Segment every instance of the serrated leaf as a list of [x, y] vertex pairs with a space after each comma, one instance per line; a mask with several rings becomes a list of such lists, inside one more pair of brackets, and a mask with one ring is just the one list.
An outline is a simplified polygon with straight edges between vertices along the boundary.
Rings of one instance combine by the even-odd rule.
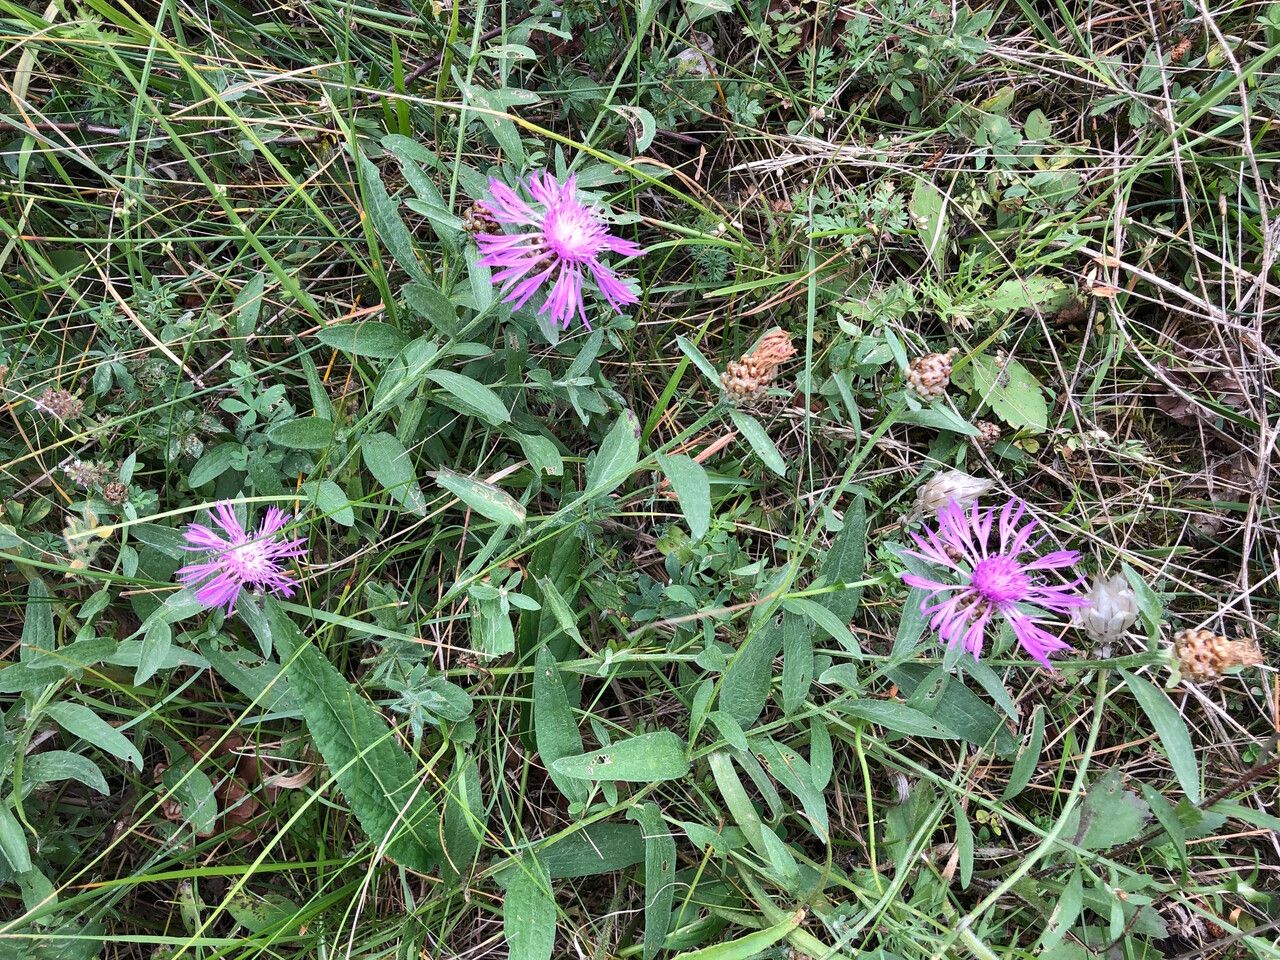
[[556, 917], [556, 907], [551, 892], [549, 875], [544, 865], [533, 855], [526, 855], [516, 864], [505, 871], [500, 877], [506, 889], [503, 904], [503, 928], [510, 960], [549, 960], [554, 948]]
[[624, 411], [607, 434], [587, 469], [585, 489], [588, 495], [599, 496], [611, 492], [627, 480], [638, 464], [640, 428], [635, 414], [629, 409]]
[[291, 449], [306, 450], [323, 450], [332, 445], [334, 437], [334, 425], [330, 420], [315, 416], [287, 420], [274, 426], [268, 432], [268, 437], [272, 442]]
[[474, 411], [492, 425], [500, 425], [510, 420], [510, 413], [496, 392], [489, 387], [467, 376], [448, 370], [431, 370], [426, 373], [426, 377], [445, 390], [447, 394], [469, 409], [465, 412]]
[[659, 454], [656, 458], [663, 473], [669, 481], [678, 501], [694, 541], [701, 540], [709, 530], [711, 509], [710, 483], [705, 470], [697, 461], [686, 455], [667, 456]]
[[142, 755], [125, 736], [87, 707], [80, 704], [65, 701], [48, 704], [45, 709], [46, 713], [65, 730], [117, 758], [131, 763], [139, 770], [142, 766]]
[[301, 710], [313, 743], [336, 779], [338, 787], [364, 831], [377, 848], [398, 863], [422, 873], [431, 873], [438, 861], [439, 818], [431, 797], [432, 792], [415, 762], [380, 715], [313, 645], [306, 641], [273, 599], [265, 601], [268, 621], [284, 661], [290, 692]]
[[325, 327], [317, 332], [316, 337], [324, 345], [358, 356], [380, 359], [391, 359], [403, 350], [408, 341], [400, 331], [388, 324], [376, 321], [366, 321], [355, 323], [343, 323]]
[[1039, 382], [1018, 360], [1008, 359], [1002, 370], [991, 357], [979, 356], [972, 360], [974, 386], [980, 397], [986, 401], [997, 415], [1015, 429], [1025, 429], [1042, 433], [1048, 425], [1048, 406]]
[[1119, 671], [1153, 726], [1168, 757], [1174, 773], [1188, 800], [1193, 804], [1200, 804], [1201, 796], [1198, 767], [1191, 736], [1184, 720], [1166, 694], [1150, 682], [1125, 670]]
[[432, 474], [437, 483], [453, 494], [461, 501], [482, 516], [497, 523], [523, 526], [526, 521], [525, 507], [504, 491], [492, 484], [470, 478], [444, 468]]
[[418, 483], [412, 462], [405, 448], [394, 435], [384, 432], [365, 435], [361, 440], [361, 449], [365, 464], [374, 477], [393, 498], [411, 512], [420, 515], [426, 515], [426, 500]]
[[730, 410], [730, 416], [738, 430], [743, 434], [752, 448], [770, 470], [779, 476], [785, 477], [786, 471], [785, 461], [770, 437], [758, 420], [737, 410]]
[[688, 774], [690, 767], [685, 751], [685, 743], [671, 731], [663, 730], [624, 739], [600, 750], [559, 758], [551, 765], [560, 775], [579, 779], [650, 783], [682, 778]]

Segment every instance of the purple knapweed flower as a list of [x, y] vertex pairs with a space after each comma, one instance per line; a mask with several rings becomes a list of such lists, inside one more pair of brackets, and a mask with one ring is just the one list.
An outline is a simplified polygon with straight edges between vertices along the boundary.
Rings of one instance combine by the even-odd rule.
[[228, 501], [214, 506], [210, 512], [212, 521], [225, 533], [225, 537], [201, 523], [190, 523], [184, 534], [188, 550], [212, 553], [207, 561], [183, 566], [176, 573], [185, 587], [195, 590], [197, 600], [209, 607], [225, 607], [228, 615], [233, 612], [241, 591], [246, 588], [291, 597], [297, 582], [285, 567], [285, 561], [305, 556], [305, 538], [282, 538], [277, 536], [291, 518], [276, 507], [269, 508], [257, 530], [251, 535], [241, 524]]
[[529, 205], [509, 186], [491, 178], [489, 184], [492, 202], [487, 211], [498, 224], [516, 229], [510, 233], [476, 235], [482, 263], [498, 270], [493, 276], [494, 282], [501, 285], [505, 300], [518, 309], [539, 291], [550, 286], [538, 314], [548, 313], [556, 323], [567, 330], [575, 313], [589, 330], [583, 299], [584, 270], [615, 312], [639, 298], [599, 258], [606, 250], [629, 257], [644, 253], [636, 244], [613, 236], [595, 210], [576, 198], [576, 177], [571, 175], [562, 185], [547, 171], [521, 182], [540, 208]]
[[[926, 529], [923, 536], [912, 533], [917, 549], [907, 553], [953, 571], [956, 583], [945, 583], [908, 573], [901, 577], [907, 584], [930, 592], [920, 609], [931, 615], [930, 625], [949, 648], [960, 644], [977, 658], [982, 652], [987, 625], [998, 615], [1009, 623], [1022, 649], [1050, 670], [1049, 655], [1070, 648], [1064, 641], [1043, 629], [1045, 612], [1062, 613], [1088, 605], [1088, 600], [1072, 591], [1083, 582], [1048, 583], [1045, 573], [1070, 569], [1079, 559], [1078, 551], [1060, 550], [1037, 554], [1042, 537], [1032, 544], [1031, 537], [1039, 523], [1032, 518], [1021, 524], [1027, 506], [1019, 500], [1011, 500], [1002, 507], [982, 511], [975, 503], [970, 510], [953, 501], [940, 510], [937, 530]], [[992, 534], [997, 525], [998, 512], [998, 542], [992, 543]]]

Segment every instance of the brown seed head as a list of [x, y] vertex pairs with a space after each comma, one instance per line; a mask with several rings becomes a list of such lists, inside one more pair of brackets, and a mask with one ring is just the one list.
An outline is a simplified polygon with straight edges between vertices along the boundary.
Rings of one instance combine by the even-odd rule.
[[931, 353], [914, 359], [910, 362], [906, 378], [908, 388], [925, 400], [937, 399], [945, 395], [950, 382], [953, 358], [960, 352], [954, 348], [945, 353]]
[[976, 444], [983, 450], [990, 450], [1001, 439], [1002, 430], [996, 423], [982, 419], [976, 425], [979, 432], [975, 440]]
[[72, 420], [80, 416], [84, 408], [83, 401], [69, 391], [61, 388], [47, 388], [35, 401], [37, 408], [60, 421]]
[[790, 335], [783, 330], [773, 330], [764, 336], [754, 350], [735, 361], [730, 362], [721, 377], [722, 386], [733, 402], [751, 401], [759, 398], [774, 379], [781, 364], [796, 354]]
[[1207, 629], [1183, 629], [1174, 635], [1173, 650], [1181, 672], [1184, 677], [1198, 683], [1211, 683], [1233, 670], [1262, 664], [1262, 656], [1258, 645], [1253, 640], [1230, 640]]

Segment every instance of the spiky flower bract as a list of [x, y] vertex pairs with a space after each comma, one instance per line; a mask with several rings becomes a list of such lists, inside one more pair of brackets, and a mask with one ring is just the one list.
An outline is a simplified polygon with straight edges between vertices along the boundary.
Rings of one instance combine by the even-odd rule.
[[595, 209], [579, 200], [573, 174], [563, 184], [546, 171], [520, 182], [537, 206], [527, 203], [515, 190], [493, 178], [488, 182], [492, 199], [486, 210], [495, 222], [513, 231], [499, 234], [483, 233], [476, 235], [482, 263], [496, 270], [492, 280], [501, 286], [505, 300], [518, 309], [540, 291], [546, 291], [545, 299], [537, 313], [546, 314], [558, 325], [567, 329], [575, 314], [589, 330], [583, 296], [583, 283], [587, 277], [616, 312], [639, 299], [600, 258], [606, 251], [632, 257], [644, 253], [635, 243], [613, 236]]
[[1061, 614], [1088, 605], [1088, 600], [1074, 592], [1083, 581], [1052, 583], [1049, 578], [1074, 566], [1080, 553], [1070, 550], [1038, 551], [1045, 538], [1031, 539], [1039, 524], [1034, 518], [1023, 521], [1027, 506], [1019, 500], [1011, 500], [1002, 507], [983, 510], [976, 504], [968, 508], [953, 500], [941, 509], [937, 527], [912, 536], [917, 548], [907, 553], [950, 571], [954, 582], [945, 582], [910, 573], [902, 575], [905, 583], [929, 592], [921, 609], [931, 615], [930, 625], [949, 648], [961, 645], [976, 657], [981, 656], [988, 626], [1001, 617], [1008, 622], [1021, 648], [1049, 670], [1049, 655], [1069, 649], [1069, 645], [1044, 628], [1052, 624], [1048, 614]]
[[243, 589], [291, 597], [297, 582], [286, 567], [287, 561], [305, 557], [305, 538], [292, 538], [279, 536], [292, 517], [275, 507], [269, 508], [256, 531], [250, 534], [240, 522], [228, 501], [214, 505], [209, 516], [222, 535], [204, 524], [190, 523], [184, 533], [187, 550], [211, 553], [210, 559], [181, 567], [176, 573], [184, 586], [194, 590], [197, 600], [209, 607], [223, 607], [230, 615]]

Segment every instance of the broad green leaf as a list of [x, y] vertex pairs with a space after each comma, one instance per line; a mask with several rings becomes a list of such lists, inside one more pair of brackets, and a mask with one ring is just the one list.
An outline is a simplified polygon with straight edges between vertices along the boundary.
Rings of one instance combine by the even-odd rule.
[[533, 682], [535, 743], [542, 762], [555, 784], [571, 802], [584, 802], [588, 792], [586, 785], [580, 780], [560, 773], [555, 766], [560, 758], [582, 754], [583, 745], [578, 726], [555, 659], [546, 646], [541, 646], [536, 656]]
[[347, 495], [336, 482], [326, 479], [304, 482], [303, 490], [322, 514], [334, 522], [347, 527], [353, 526], [355, 522], [355, 513]]
[[1150, 815], [1149, 807], [1137, 794], [1125, 789], [1121, 772], [1114, 767], [1090, 787], [1084, 800], [1070, 814], [1061, 835], [1069, 842], [1089, 850], [1101, 850], [1131, 841], [1141, 834]]
[[796, 929], [805, 918], [806, 912], [802, 909], [790, 914], [786, 919], [766, 928], [735, 939], [679, 954], [674, 960], [748, 960], [761, 954]]
[[701, 540], [709, 530], [711, 509], [710, 485], [705, 469], [691, 457], [684, 455], [667, 456], [659, 454], [656, 458], [662, 471], [670, 483], [680, 505], [694, 541]]
[[953, 432], [964, 436], [975, 437], [979, 435], [979, 430], [949, 407], [938, 403], [918, 410], [905, 410], [898, 415], [899, 421], [942, 431]]
[[28, 583], [27, 600], [24, 613], [19, 656], [22, 661], [35, 660], [43, 654], [54, 650], [56, 643], [51, 598], [46, 584], [38, 577], [33, 577]]
[[635, 824], [599, 822], [574, 831], [539, 850], [539, 855], [552, 878], [576, 878], [614, 872], [641, 862], [646, 854], [642, 830]]
[[1075, 293], [1061, 279], [1035, 275], [1024, 278], [1012, 278], [1001, 283], [984, 303], [984, 308], [997, 313], [1021, 310], [1036, 309], [1053, 312], [1069, 304]]
[[9, 804], [0, 802], [0, 852], [15, 872], [22, 873], [32, 869], [32, 863], [26, 836], [16, 818], [10, 810]]
[[670, 925], [675, 889], [676, 848], [674, 840], [657, 804], [650, 802], [634, 806], [628, 814], [642, 826], [645, 842], [645, 892], [643, 954], [644, 960], [651, 960], [660, 951]]
[[451, 397], [467, 408], [464, 412], [474, 411], [492, 425], [496, 426], [510, 421], [510, 412], [494, 390], [470, 377], [448, 370], [431, 370], [426, 373], [426, 377], [438, 385]]
[[487, 817], [485, 805], [481, 792], [481, 780], [475, 759], [458, 748], [453, 773], [447, 785], [445, 800], [444, 822], [442, 827], [443, 847], [442, 869], [446, 868], [459, 878], [467, 876], [483, 840]]
[[[190, 470], [187, 479], [188, 485], [194, 489], [202, 486], [218, 478], [230, 468], [244, 469], [247, 450], [241, 443], [225, 442], [217, 445], [206, 451]], [[138, 528], [134, 528], [135, 536], [138, 532]]]
[[291, 449], [308, 450], [326, 450], [334, 441], [334, 424], [329, 420], [314, 416], [294, 419], [277, 424], [268, 431], [268, 437], [272, 442]]
[[232, 305], [233, 330], [237, 338], [245, 338], [254, 333], [257, 327], [263, 301], [265, 286], [265, 275], [259, 271], [241, 288]]
[[676, 336], [676, 345], [694, 364], [707, 379], [709, 383], [717, 389], [721, 386], [720, 375], [712, 364], [699, 349], [696, 345], [683, 336]]
[[77, 780], [102, 795], [109, 795], [109, 790], [105, 778], [99, 767], [87, 757], [64, 750], [52, 750], [33, 755], [27, 760], [24, 775], [26, 782], [31, 784], [50, 783], [66, 780]]
[[536, 472], [554, 476], [562, 476], [564, 471], [563, 459], [556, 445], [552, 440], [539, 435], [520, 433], [515, 436], [526, 458]]
[[847, 623], [825, 606], [807, 597], [792, 597], [784, 600], [783, 605], [784, 609], [791, 613], [802, 616], [821, 629], [850, 653], [861, 654], [860, 648]]
[[585, 489], [588, 495], [599, 496], [611, 492], [627, 480], [638, 464], [640, 428], [636, 415], [629, 409], [624, 411], [604, 439], [587, 469]]
[[180, 761], [166, 768], [161, 778], [162, 785], [179, 804], [183, 817], [191, 826], [197, 836], [208, 836], [214, 832], [218, 814], [218, 809], [213, 785], [208, 775], [199, 769], [193, 769], [190, 758], [184, 757]]
[[783, 668], [781, 682], [781, 695], [783, 711], [787, 714], [792, 714], [802, 705], [807, 697], [814, 676], [814, 652], [812, 634], [802, 618], [794, 615], [784, 616], [782, 628]]
[[678, 779], [687, 775], [690, 768], [683, 741], [669, 730], [663, 730], [627, 738], [597, 751], [559, 758], [551, 765], [563, 776], [589, 780], [602, 780], [647, 783]]
[[[827, 586], [862, 581], [865, 572], [867, 525], [865, 502], [863, 496], [855, 496], [844, 517], [844, 525], [822, 562], [818, 573]], [[846, 623], [852, 620], [860, 603], [862, 587], [843, 589], [812, 598], [830, 611], [840, 620]]]
[[139, 770], [142, 766], [142, 755], [125, 736], [87, 707], [80, 704], [64, 701], [49, 704], [45, 709], [46, 713], [65, 730], [117, 758], [131, 763]]
[[727, 751], [718, 750], [709, 755], [708, 760], [714, 780], [727, 809], [753, 849], [768, 862], [772, 863], [783, 877], [794, 877], [797, 871], [797, 864], [785, 845], [780, 845], [776, 836], [762, 821], [755, 805], [746, 791]]
[[1018, 360], [1008, 359], [1002, 369], [992, 357], [978, 356], [971, 361], [975, 389], [980, 397], [987, 401], [998, 416], [1015, 429], [1025, 429], [1042, 433], [1048, 425], [1048, 406], [1039, 383], [1030, 372]]
[[416, 474], [408, 453], [396, 437], [386, 431], [365, 435], [361, 440], [361, 449], [365, 464], [374, 477], [390, 494], [393, 498], [411, 512], [421, 516], [426, 514], [426, 502], [417, 480]]
[[527, 520], [525, 507], [504, 491], [492, 484], [470, 478], [443, 468], [432, 474], [437, 483], [482, 516], [497, 523], [523, 526]]
[[411, 283], [402, 288], [402, 294], [409, 309], [415, 314], [431, 323], [434, 328], [446, 337], [455, 337], [459, 329], [456, 306], [433, 284]]
[[380, 359], [391, 359], [402, 351], [408, 342], [404, 335], [396, 328], [388, 324], [376, 321], [364, 321], [355, 323], [342, 323], [325, 327], [317, 332], [316, 337], [322, 343], [333, 348], [358, 356]]
[[859, 700], [840, 703], [839, 709], [841, 713], [874, 723], [890, 731], [908, 736], [919, 736], [942, 739], [959, 739], [959, 735], [945, 728], [922, 712], [909, 706], [891, 701], [877, 700]]
[[296, 903], [278, 892], [261, 894], [242, 889], [227, 900], [227, 909], [233, 918], [252, 934], [256, 935], [273, 932], [281, 932], [295, 928], [301, 924], [300, 909]]
[[749, 750], [749, 745], [741, 725], [729, 714], [721, 710], [715, 710], [708, 713], [708, 718], [719, 733], [722, 739], [731, 746], [741, 751]]
[[1184, 720], [1166, 694], [1150, 682], [1125, 670], [1120, 670], [1121, 675], [1139, 703], [1163, 745], [1174, 773], [1188, 800], [1193, 804], [1200, 804], [1201, 796], [1198, 767], [1191, 736]]
[[362, 154], [357, 157], [360, 168], [366, 211], [378, 235], [396, 263], [418, 282], [429, 282], [414, 249], [411, 235], [399, 213], [397, 203], [389, 195], [385, 187], [378, 167]]
[[550, 612], [559, 626], [581, 646], [584, 642], [577, 627], [575, 615], [553, 582], [549, 577], [537, 577], [536, 581], [541, 589], [545, 606]]
[[1079, 917], [1083, 904], [1083, 883], [1082, 874], [1079, 869], [1074, 869], [1065, 885], [1050, 914], [1040, 941], [1040, 947], [1047, 952], [1061, 941]]
[[398, 863], [422, 873], [432, 872], [438, 862], [439, 817], [431, 798], [433, 792], [412, 756], [404, 748], [380, 714], [370, 704], [297, 629], [274, 600], [267, 599], [267, 616], [286, 669], [290, 692], [300, 707], [312, 740], [361, 826], [377, 848]]
[[741, 432], [755, 452], [769, 469], [779, 476], [786, 476], [786, 464], [781, 454], [764, 428], [754, 417], [735, 409], [730, 411], [730, 415], [737, 429]]
[[656, 134], [656, 121], [652, 113], [647, 109], [637, 106], [625, 104], [615, 105], [611, 104], [610, 109], [624, 116], [632, 123], [633, 127], [638, 126], [634, 148], [637, 153], [648, 149]]
[[549, 960], [554, 950], [556, 918], [556, 906], [551, 891], [549, 875], [545, 867], [536, 856], [528, 855], [502, 873], [501, 879], [505, 887], [505, 896], [502, 903], [503, 925], [510, 960]]
[[1135, 593], [1141, 618], [1147, 629], [1148, 635], [1153, 645], [1159, 643], [1162, 625], [1164, 621], [1164, 603], [1159, 593], [1136, 571], [1126, 562], [1123, 566], [1123, 571]]
[[800, 801], [804, 816], [818, 838], [827, 843], [830, 837], [829, 818], [825, 799], [820, 789], [815, 786], [813, 773], [808, 762], [793, 749], [770, 738], [758, 737], [752, 740], [752, 749], [765, 765], [769, 774]]
[[936, 272], [940, 273], [946, 270], [949, 216], [947, 209], [947, 198], [930, 180], [921, 179], [916, 182], [910, 201], [910, 212], [925, 251]]
[[745, 728], [753, 725], [763, 709], [769, 694], [773, 675], [772, 664], [782, 646], [782, 629], [772, 619], [752, 629], [733, 657], [725, 671], [719, 697], [720, 708], [732, 716]]
[[1007, 801], [1019, 795], [1030, 780], [1036, 769], [1041, 755], [1045, 723], [1045, 709], [1041, 706], [1035, 710], [1030, 738], [1027, 746], [1019, 755], [1014, 764], [1008, 781], [1000, 799]]
[[897, 684], [905, 696], [910, 697], [915, 708], [943, 726], [976, 746], [987, 748], [994, 742], [994, 752], [1001, 757], [1013, 756], [1019, 744], [1008, 731], [999, 713], [955, 677], [940, 668], [931, 668], [921, 664], [902, 664], [885, 671], [890, 680]]

